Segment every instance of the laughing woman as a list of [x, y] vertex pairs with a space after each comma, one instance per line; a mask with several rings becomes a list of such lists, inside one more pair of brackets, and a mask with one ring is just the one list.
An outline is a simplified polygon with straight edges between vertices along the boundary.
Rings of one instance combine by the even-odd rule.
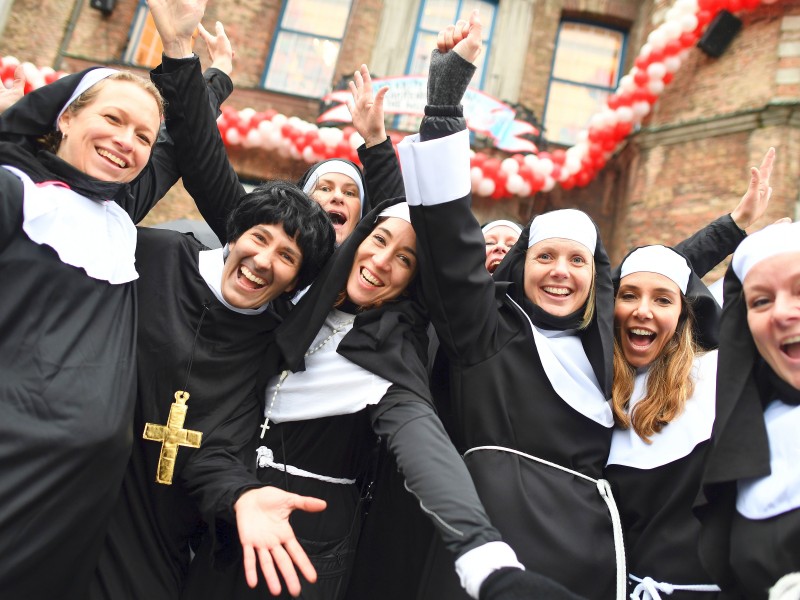
[[713, 600], [719, 590], [701, 566], [697, 551], [699, 524], [692, 513], [713, 423], [717, 358], [716, 346], [720, 310], [712, 295], [693, 272], [683, 255], [663, 246], [645, 246], [627, 255], [616, 275], [614, 384], [612, 397], [616, 423], [606, 473], [617, 497], [626, 537], [626, 547], [633, 599], [658, 600], [661, 593], [678, 599]]
[[700, 555], [704, 565], [723, 591], [722, 599], [767, 599], [768, 590], [787, 574], [800, 570], [800, 448], [797, 442], [800, 429], [800, 223], [770, 225], [741, 243], [725, 276], [717, 384], [717, 415], [712, 434], [714, 439], [704, 472], [702, 495], [695, 510], [701, 521]]
[[5, 598], [84, 598], [111, 506], [109, 500], [118, 490], [131, 444], [130, 425], [135, 388], [134, 361], [136, 318], [135, 224], [166, 190], [155, 174], [151, 155], [159, 130], [163, 101], [151, 83], [131, 74], [107, 69], [91, 69], [36, 90], [5, 111], [0, 120], [0, 281], [0, 470], [3, 474], [0, 501], [0, 595]]

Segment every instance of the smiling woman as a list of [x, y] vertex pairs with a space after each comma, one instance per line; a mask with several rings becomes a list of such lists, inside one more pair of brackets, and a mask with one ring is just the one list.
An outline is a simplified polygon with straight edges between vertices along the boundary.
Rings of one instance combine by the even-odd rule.
[[716, 418], [713, 431], [715, 442], [709, 453], [696, 513], [702, 524], [700, 553], [705, 566], [723, 590], [731, 596], [766, 600], [769, 589], [781, 578], [800, 569], [800, 447], [797, 442], [800, 425], [800, 235], [800, 223], [770, 225], [742, 241], [725, 276], [723, 316], [721, 326]]
[[605, 473], [617, 496], [626, 539], [630, 590], [635, 596], [657, 598], [671, 590], [680, 590], [681, 597], [710, 600], [719, 591], [702, 567], [697, 551], [699, 527], [691, 511], [699, 484], [714, 417], [715, 376], [717, 361], [715, 346], [720, 311], [707, 288], [692, 271], [685, 257], [665, 246], [646, 246], [629, 253], [616, 274], [614, 377], [612, 400], [616, 424]]
[[[175, 181], [166, 173], [156, 174], [149, 161], [160, 123], [161, 97], [149, 81], [109, 69], [91, 69], [33, 91], [3, 113], [0, 126], [0, 260], [0, 437], [5, 441], [0, 449], [3, 483], [0, 487], [0, 594], [9, 597], [85, 597], [109, 513], [109, 499], [117, 493], [130, 448], [130, 416], [133, 403], [136, 326], [136, 229], [134, 225]], [[39, 140], [49, 135], [59, 152], [48, 151]], [[40, 577], [41, 564], [49, 564], [48, 577]]]

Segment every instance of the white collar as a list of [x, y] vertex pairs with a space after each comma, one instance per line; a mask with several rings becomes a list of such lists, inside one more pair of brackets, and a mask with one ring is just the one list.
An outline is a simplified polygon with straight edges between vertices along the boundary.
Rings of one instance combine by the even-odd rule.
[[28, 175], [13, 167], [3, 166], [20, 178], [24, 187], [22, 229], [32, 242], [51, 247], [63, 263], [83, 269], [89, 277], [116, 285], [131, 282], [139, 277], [135, 267], [135, 254], [137, 238], [136, 228], [129, 215], [114, 200], [95, 201], [85, 197], [58, 182], [44, 182], [36, 185]]

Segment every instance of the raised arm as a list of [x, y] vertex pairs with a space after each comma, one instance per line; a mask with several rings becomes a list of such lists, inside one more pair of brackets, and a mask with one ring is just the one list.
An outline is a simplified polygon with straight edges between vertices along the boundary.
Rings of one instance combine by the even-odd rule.
[[[191, 53], [191, 35], [198, 23], [205, 5], [205, 1], [181, 2], [174, 0], [148, 0], [158, 30], [164, 41], [165, 50], [162, 65], [151, 73], [151, 77], [169, 102], [166, 122], [167, 130], [174, 142], [178, 166], [184, 185], [195, 201], [199, 210], [219, 239], [226, 242], [226, 217], [246, 193], [229, 161], [216, 122], [215, 113], [211, 110], [208, 90], [200, 74], [199, 60]], [[221, 26], [217, 34], [225, 36]]]
[[496, 287], [485, 267], [485, 243], [480, 227], [471, 210], [469, 166], [469, 138], [460, 102], [475, 68], [463, 55], [473, 60], [481, 53], [480, 20], [475, 15], [466, 36], [461, 25], [439, 35], [445, 53], [435, 49], [432, 57], [428, 86], [428, 102], [419, 136], [405, 139], [399, 147], [406, 193], [417, 238], [421, 286], [431, 318], [444, 348], [454, 361], [471, 364], [491, 353], [500, 341], [497, 335], [499, 323], [495, 297]]
[[352, 116], [353, 124], [358, 132], [364, 139], [364, 143], [358, 149], [359, 158], [363, 165], [368, 198], [373, 207], [383, 200], [404, 195], [402, 176], [391, 139], [387, 136], [385, 128], [383, 102], [389, 87], [383, 87], [374, 95], [372, 80], [367, 66], [363, 65], [354, 74], [354, 79], [348, 84], [352, 95], [347, 104]]
[[450, 441], [431, 405], [423, 399], [398, 385], [393, 385], [378, 405], [369, 408], [374, 431], [385, 439], [406, 481], [405, 486], [418, 500], [423, 511], [429, 515], [446, 546], [454, 555], [455, 567], [464, 588], [472, 598], [484, 600], [510, 600], [516, 598], [578, 599], [556, 583], [525, 570], [512, 549], [502, 541], [499, 532], [491, 525], [466, 467]]

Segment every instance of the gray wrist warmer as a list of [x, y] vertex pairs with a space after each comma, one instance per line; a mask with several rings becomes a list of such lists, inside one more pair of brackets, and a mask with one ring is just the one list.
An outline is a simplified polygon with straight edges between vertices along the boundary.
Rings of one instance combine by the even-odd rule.
[[445, 54], [440, 53], [437, 49], [433, 49], [428, 79], [428, 86], [427, 105], [459, 105], [463, 96], [477, 67], [465, 60], [455, 52], [450, 51]]

